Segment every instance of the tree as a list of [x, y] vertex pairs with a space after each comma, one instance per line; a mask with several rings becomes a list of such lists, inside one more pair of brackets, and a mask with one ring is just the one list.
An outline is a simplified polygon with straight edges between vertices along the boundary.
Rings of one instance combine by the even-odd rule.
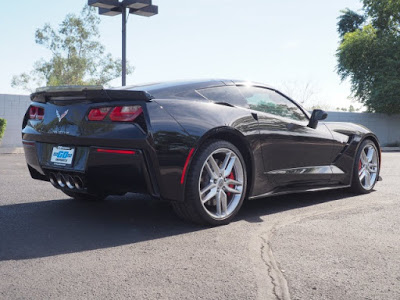
[[342, 15], [339, 18], [338, 27], [338, 31], [341, 38], [343, 38], [345, 34], [349, 32], [353, 32], [358, 29], [360, 29], [360, 27], [365, 21], [365, 16], [359, 14], [353, 11], [348, 8], [345, 8], [347, 9], [341, 10]]
[[0, 119], [0, 143], [1, 141], [1, 140], [3, 137], [5, 130], [7, 122], [5, 119], [1, 118]]
[[343, 107], [338, 107], [337, 106], [336, 111], [351, 112], [356, 112], [360, 111], [360, 108], [356, 108], [352, 105], [350, 105], [349, 108]]
[[400, 0], [363, 0], [363, 16], [347, 9], [343, 11], [338, 23], [338, 32], [342, 39], [337, 52], [338, 65], [336, 70], [343, 80], [350, 79], [353, 95], [357, 100], [365, 105], [370, 112], [395, 113], [400, 113]]
[[350, 105], [348, 110], [349, 112], [353, 112], [357, 111], [354, 107], [353, 105]]
[[313, 102], [315, 99], [318, 92], [316, 88], [314, 83], [311, 81], [302, 82], [296, 81], [286, 81], [281, 84], [281, 88], [284, 94], [285, 94], [296, 101], [304, 105], [308, 104], [308, 102]]
[[[72, 14], [68, 14], [57, 30], [53, 29], [49, 24], [45, 24], [43, 28], [36, 30], [35, 37], [35, 42], [51, 51], [52, 57], [48, 60], [42, 59], [34, 63], [33, 71], [25, 73], [13, 77], [11, 84], [14, 87], [18, 87], [26, 90], [31, 91], [36, 87], [44, 84], [48, 86], [65, 85], [103, 85], [116, 78], [121, 75], [121, 64], [119, 59], [114, 59], [111, 54], [105, 52], [105, 47], [97, 41], [99, 34], [98, 26], [101, 19], [97, 16], [95, 8], [85, 5], [79, 16]], [[133, 68], [128, 66], [127, 73], [132, 73]]]

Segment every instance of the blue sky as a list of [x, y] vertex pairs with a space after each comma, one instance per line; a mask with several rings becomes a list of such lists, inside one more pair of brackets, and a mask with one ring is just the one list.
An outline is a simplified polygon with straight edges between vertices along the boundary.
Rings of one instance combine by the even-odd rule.
[[[336, 62], [335, 53], [339, 40], [336, 30], [337, 18], [343, 8], [360, 9], [362, 4], [357, 0], [337, 0], [333, 1], [309, 0], [246, 0], [200, 0], [196, 1], [172, 0], [153, 0], [153, 4], [159, 5], [159, 15], [149, 18], [131, 15], [128, 24], [128, 59], [136, 68], [135, 73], [127, 78], [128, 84], [165, 80], [203, 78], [234, 78], [262, 82], [288, 90], [303, 90], [307, 83], [311, 84], [312, 95], [309, 101], [313, 104], [320, 104], [331, 107], [344, 106], [348, 107], [351, 103], [347, 98], [350, 94], [349, 83], [342, 83], [335, 71]], [[13, 75], [31, 70], [34, 60], [49, 57], [49, 51], [34, 43], [34, 31], [48, 22], [55, 27], [62, 21], [67, 13], [78, 13], [88, 1], [82, 0], [19, 0], [17, 6], [13, 0], [2, 4], [0, 61], [0, 93], [27, 94], [27, 92], [11, 88], [10, 82]], [[121, 16], [113, 17], [102, 16], [102, 22], [100, 26], [101, 41], [115, 57], [121, 57]], [[120, 85], [120, 79], [111, 82], [115, 86]]]

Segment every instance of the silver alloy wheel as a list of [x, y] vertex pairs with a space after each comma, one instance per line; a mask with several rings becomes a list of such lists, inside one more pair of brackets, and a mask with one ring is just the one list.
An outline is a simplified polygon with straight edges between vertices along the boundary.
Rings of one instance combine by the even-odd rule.
[[200, 174], [199, 182], [198, 186], [200, 199], [202, 205], [206, 212], [213, 218], [217, 220], [227, 219], [235, 210], [239, 204], [243, 193], [243, 187], [244, 173], [243, 166], [239, 158], [232, 150], [225, 148], [220, 148], [211, 153], [203, 164]]
[[362, 186], [366, 190], [371, 190], [376, 182], [378, 174], [378, 163], [379, 163], [377, 151], [375, 147], [370, 144], [368, 144], [362, 149], [358, 166], [358, 172], [359, 180]]

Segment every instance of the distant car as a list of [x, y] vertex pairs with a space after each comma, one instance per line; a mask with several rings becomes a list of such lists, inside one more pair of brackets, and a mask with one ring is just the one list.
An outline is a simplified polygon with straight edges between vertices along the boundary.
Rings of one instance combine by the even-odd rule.
[[380, 148], [377, 137], [365, 127], [349, 123], [318, 122], [328, 117], [323, 110], [314, 110], [311, 115], [297, 103], [277, 90], [263, 84], [228, 80], [203, 80], [199, 81], [158, 83], [112, 89], [104, 89], [100, 87], [50, 87], [39, 90], [31, 95], [32, 103], [23, 120], [22, 136], [26, 159], [31, 176], [35, 179], [48, 181], [69, 196], [81, 200], [100, 200], [109, 195], [120, 195], [130, 192], [147, 193], [154, 197], [170, 201], [176, 213], [184, 219], [204, 224], [217, 225], [229, 223], [239, 211], [244, 199], [254, 199], [274, 195], [350, 187], [356, 193], [369, 193], [378, 181], [381, 161]]

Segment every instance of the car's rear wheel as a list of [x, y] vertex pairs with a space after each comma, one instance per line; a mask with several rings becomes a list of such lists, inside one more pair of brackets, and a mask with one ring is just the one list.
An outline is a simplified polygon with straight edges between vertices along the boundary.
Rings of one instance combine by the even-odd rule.
[[246, 167], [245, 162], [239, 150], [232, 144], [226, 141], [211, 141], [200, 148], [194, 158], [187, 175], [185, 190], [185, 201], [181, 203], [177, 202], [173, 203], [174, 210], [180, 217], [197, 223], [213, 225], [220, 225], [227, 224], [232, 220], [239, 210], [244, 200], [246, 191], [247, 180]]
[[366, 139], [361, 145], [357, 153], [354, 166], [352, 182], [351, 191], [358, 193], [368, 193], [372, 191], [379, 177], [379, 168], [380, 166], [378, 149], [372, 140]]
[[107, 195], [102, 194], [100, 195], [89, 194], [76, 192], [64, 190], [62, 190], [63, 192], [64, 193], [70, 197], [74, 198], [75, 200], [84, 201], [101, 201], [105, 199]]

